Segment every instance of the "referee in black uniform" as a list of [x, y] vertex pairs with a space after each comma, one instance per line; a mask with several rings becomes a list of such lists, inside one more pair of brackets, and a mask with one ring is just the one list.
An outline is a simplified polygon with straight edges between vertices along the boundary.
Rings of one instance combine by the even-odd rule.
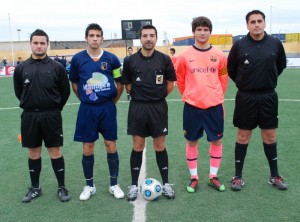
[[40, 186], [39, 179], [42, 166], [41, 155], [43, 140], [51, 159], [52, 167], [55, 173], [58, 183], [58, 188], [57, 192], [59, 199], [63, 202], [68, 201], [70, 197], [65, 186], [65, 172], [64, 159], [61, 153], [61, 147], [63, 144], [62, 120], [61, 111], [66, 103], [70, 94], [70, 87], [66, 72], [62, 64], [56, 62], [47, 56], [47, 49], [49, 45], [49, 37], [43, 30], [37, 29], [30, 35], [30, 43], [32, 54], [30, 58], [17, 66], [14, 72], [14, 87], [16, 96], [20, 101], [20, 106], [23, 110], [21, 117], [21, 124], [22, 146], [28, 148], [29, 154], [28, 164], [31, 182], [31, 186], [28, 192], [22, 200], [26, 204], [43, 194]]
[[267, 34], [264, 30], [266, 26], [264, 13], [258, 10], [253, 10], [246, 15], [246, 21], [249, 32], [246, 36], [235, 43], [231, 49], [228, 58], [228, 72], [230, 77], [235, 83], [238, 89], [235, 102], [235, 108], [233, 122], [234, 126], [238, 128], [237, 140], [235, 147], [235, 175], [232, 179], [231, 188], [235, 191], [240, 191], [244, 183], [242, 176], [242, 171], [249, 141], [253, 130], [258, 126], [261, 128], [261, 134], [263, 142], [264, 151], [268, 161], [270, 169], [270, 176], [268, 183], [280, 190], [285, 190], [289, 187], [284, 183], [283, 177], [278, 174], [277, 159], [276, 129], [278, 126], [278, 97], [275, 91], [278, 77], [286, 66], [286, 55], [282, 43], [277, 39]]
[[129, 187], [128, 200], [132, 201], [137, 198], [138, 188], [138, 179], [142, 162], [142, 156], [145, 145], [145, 137], [153, 137], [153, 146], [155, 150], [157, 164], [162, 178], [163, 186], [163, 193], [167, 198], [172, 199], [176, 197], [174, 191], [168, 180], [168, 157], [165, 145], [165, 137], [168, 133], [168, 107], [165, 99], [169, 93], [173, 90], [176, 79], [176, 75], [173, 65], [169, 56], [155, 50], [155, 46], [157, 41], [157, 31], [155, 27], [151, 25], [146, 25], [141, 28], [140, 33], [140, 39], [142, 47], [138, 52], [132, 55], [125, 60], [123, 68], [123, 74], [127, 92], [130, 93], [131, 98], [128, 115], [128, 124], [127, 133], [133, 137], [133, 149], [131, 153], [130, 163], [132, 180], [132, 185]]

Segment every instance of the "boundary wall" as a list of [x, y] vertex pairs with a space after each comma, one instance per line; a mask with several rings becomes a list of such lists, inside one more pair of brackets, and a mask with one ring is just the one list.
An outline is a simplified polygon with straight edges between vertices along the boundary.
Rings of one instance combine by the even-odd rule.
[[[70, 61], [73, 55], [80, 51], [84, 50], [84, 47], [79, 49], [56, 49], [54, 50], [48, 49], [47, 56], [53, 57], [57, 55], [60, 57], [62, 56], [66, 56], [67, 60]], [[14, 54], [14, 64], [16, 64], [18, 57], [22, 57], [24, 61], [26, 59], [31, 56], [31, 51], [29, 45], [29, 41], [21, 43], [24, 45], [23, 49], [14, 49], [13, 56]], [[288, 57], [300, 58], [300, 43], [296, 42], [291, 43], [283, 43], [286, 52]], [[108, 47], [102, 49], [113, 53], [122, 60], [126, 55], [126, 47]], [[169, 55], [169, 50], [171, 47], [175, 48], [177, 57], [187, 46], [176, 46], [171, 45], [167, 46], [157, 46], [155, 49]], [[11, 49], [6, 50], [0, 50], [0, 63], [5, 56], [8, 62], [8, 65], [13, 65], [12, 62], [13, 62]], [[228, 53], [232, 46], [232, 44], [227, 45], [213, 45], [226, 53]], [[139, 46], [132, 46], [135, 53], [141, 46]]]

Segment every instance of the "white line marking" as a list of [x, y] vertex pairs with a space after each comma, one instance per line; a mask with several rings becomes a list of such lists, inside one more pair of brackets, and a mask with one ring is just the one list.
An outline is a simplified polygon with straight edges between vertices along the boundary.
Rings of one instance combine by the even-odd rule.
[[0, 110], [9, 110], [16, 109], [20, 109], [20, 107], [9, 107], [7, 108], [0, 108]]
[[[146, 222], [146, 206], [148, 202], [138, 193], [138, 196], [136, 200], [132, 202], [132, 203], [134, 207], [133, 212], [133, 222]], [[145, 180], [146, 176], [146, 144], [143, 153], [143, 159], [141, 168], [138, 182], [138, 186]]]
[[[300, 102], [300, 99], [279, 99], [279, 101], [288, 102]], [[7, 110], [18, 109], [21, 107], [9, 107], [5, 108], [0, 108], [0, 110]], [[183, 100], [179, 99], [167, 99], [168, 102], [176, 102], [180, 101], [180, 102]], [[79, 104], [81, 103], [77, 102], [79, 103], [67, 103], [66, 106], [80, 105]], [[118, 103], [129, 103], [129, 101], [127, 101], [121, 100], [123, 101], [118, 101]], [[236, 99], [225, 99], [225, 101], [233, 101]]]

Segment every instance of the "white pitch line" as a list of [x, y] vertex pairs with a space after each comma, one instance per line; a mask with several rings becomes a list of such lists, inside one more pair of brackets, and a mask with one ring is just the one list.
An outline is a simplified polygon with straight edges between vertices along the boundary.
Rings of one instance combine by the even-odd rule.
[[300, 102], [300, 100], [296, 99], [279, 99], [279, 101], [283, 101], [294, 102]]
[[0, 108], [0, 110], [9, 110], [16, 109], [20, 109], [20, 107], [9, 107], [7, 108]]
[[[279, 101], [288, 102], [300, 102], [300, 99], [279, 99]], [[9, 107], [5, 108], [0, 108], [0, 110], [7, 110], [18, 109], [21, 107]], [[176, 102], [180, 101], [180, 102], [183, 100], [179, 99], [167, 99], [168, 102]], [[79, 103], [67, 103], [66, 106], [80, 105], [79, 104], [81, 103], [77, 102]], [[125, 101], [121, 100], [123, 101], [118, 101], [118, 103], [128, 103], [131, 101]], [[233, 101], [236, 99], [225, 99], [225, 101]]]
[[[139, 192], [138, 191], [138, 196], [136, 200], [132, 202], [134, 208], [133, 211], [133, 222], [146, 222], [146, 206], [148, 202], [141, 196]], [[146, 144], [143, 153], [143, 159], [141, 168], [138, 182], [138, 186], [145, 180], [146, 176]]]

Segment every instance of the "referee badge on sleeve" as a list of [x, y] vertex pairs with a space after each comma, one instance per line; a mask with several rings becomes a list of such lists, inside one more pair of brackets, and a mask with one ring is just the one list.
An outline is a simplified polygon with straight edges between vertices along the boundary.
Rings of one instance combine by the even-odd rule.
[[159, 74], [160, 75], [156, 75], [156, 84], [163, 84], [163, 75]]

